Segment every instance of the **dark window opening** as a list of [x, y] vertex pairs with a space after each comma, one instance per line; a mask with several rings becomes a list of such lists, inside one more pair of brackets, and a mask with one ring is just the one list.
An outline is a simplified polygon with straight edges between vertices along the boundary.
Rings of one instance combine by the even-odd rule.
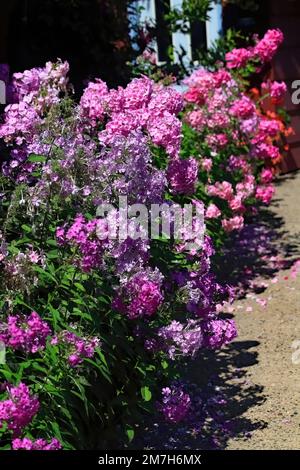
[[172, 43], [172, 39], [171, 34], [168, 29], [164, 16], [170, 11], [170, 1], [162, 0], [155, 0], [156, 24], [157, 36], [158, 58], [159, 61], [168, 62], [169, 58], [168, 50]]
[[206, 23], [203, 21], [195, 21], [191, 26], [191, 42], [192, 56], [192, 60], [197, 60], [198, 56], [198, 51], [201, 50], [206, 50], [207, 48], [206, 26]]

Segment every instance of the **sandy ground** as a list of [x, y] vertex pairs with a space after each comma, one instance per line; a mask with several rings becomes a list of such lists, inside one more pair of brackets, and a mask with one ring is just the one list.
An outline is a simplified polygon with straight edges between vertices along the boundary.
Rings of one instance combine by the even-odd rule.
[[[300, 449], [300, 354], [296, 354], [300, 347], [300, 274], [291, 277], [291, 270], [286, 269], [272, 274], [265, 291], [257, 296], [268, 304], [263, 309], [256, 299], [247, 298], [238, 303], [243, 307], [235, 315], [240, 337], [231, 347], [238, 348], [242, 356], [240, 364], [242, 379], [228, 379], [227, 386], [233, 386], [240, 380], [242, 389], [239, 393], [240, 397], [234, 397], [232, 408], [232, 416], [236, 415], [242, 427], [245, 422], [249, 429], [249, 434], [246, 439], [237, 438], [229, 439], [225, 448], [230, 449]], [[277, 235], [273, 241], [278, 250], [284, 253], [287, 260], [300, 258], [300, 172], [281, 178], [277, 188], [276, 200], [270, 208], [270, 214], [275, 224]], [[247, 388], [254, 393], [248, 397], [248, 403], [239, 409], [238, 404], [247, 394]], [[253, 311], [245, 312], [248, 306]], [[299, 339], [299, 345], [292, 344]]]

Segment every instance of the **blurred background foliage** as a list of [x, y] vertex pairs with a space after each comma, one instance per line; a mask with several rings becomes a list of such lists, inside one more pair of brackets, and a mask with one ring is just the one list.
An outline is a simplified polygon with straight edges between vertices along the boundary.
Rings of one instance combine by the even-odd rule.
[[[133, 0], [12, 0], [3, 3], [0, 20], [0, 63], [9, 63], [12, 72], [19, 71], [42, 65], [48, 60], [54, 61], [58, 58], [69, 61], [71, 73], [70, 79], [79, 95], [88, 80], [99, 76], [112, 87], [126, 84], [129, 80], [136, 59], [155, 37], [160, 36], [160, 40], [175, 31], [189, 32], [208, 19], [213, 4], [222, 0], [183, 0], [181, 7], [169, 9], [167, 0], [156, 2], [163, 13], [163, 24], [148, 23], [143, 25], [138, 20], [141, 9], [140, 2]], [[193, 59], [205, 65], [219, 59], [225, 51], [237, 45], [244, 45], [244, 36], [256, 32], [260, 33], [260, 24], [264, 22], [263, 14], [265, 1], [247, 0], [223, 0], [223, 23], [224, 35], [219, 42], [208, 51], [205, 45], [194, 53]], [[166, 60], [171, 66], [174, 52], [170, 46], [166, 53]], [[182, 58], [186, 51], [181, 51]], [[175, 71], [178, 75], [178, 65]]]

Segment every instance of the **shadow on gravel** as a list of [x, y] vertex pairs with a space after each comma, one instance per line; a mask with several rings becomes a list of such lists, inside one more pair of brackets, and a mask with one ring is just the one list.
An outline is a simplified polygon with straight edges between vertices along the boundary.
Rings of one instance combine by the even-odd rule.
[[254, 406], [258, 406], [265, 401], [262, 387], [248, 381], [246, 375], [247, 369], [258, 362], [258, 354], [256, 350], [259, 343], [255, 341], [235, 341], [228, 347], [218, 353], [206, 351], [182, 371], [183, 380], [186, 390], [190, 395], [194, 406], [187, 421], [176, 425], [171, 425], [157, 418], [157, 422], [153, 419], [136, 431], [137, 438], [133, 443], [132, 448], [139, 449], [143, 448], [161, 450], [165, 449], [194, 450], [212, 449], [217, 450], [226, 448], [229, 439], [249, 439], [253, 431], [266, 427], [267, 423], [260, 421], [251, 421], [243, 416], [246, 410]]
[[276, 181], [276, 186], [280, 186], [284, 183], [288, 181], [290, 181], [296, 179], [299, 173], [299, 171], [293, 171], [279, 176]]
[[216, 355], [211, 354], [206, 360], [206, 370], [214, 371], [215, 376], [214, 383], [226, 398], [222, 412], [228, 427], [228, 432], [222, 435], [222, 414], [221, 417], [221, 433], [219, 440], [214, 439], [217, 448], [226, 448], [228, 439], [236, 438], [243, 439], [248, 439], [254, 430], [261, 429], [267, 426], [267, 423], [262, 421], [252, 421], [243, 416], [248, 409], [261, 404], [265, 401], [263, 387], [250, 381], [246, 375], [250, 367], [259, 362], [257, 348], [260, 342], [254, 341], [236, 341]]
[[[247, 224], [241, 232], [232, 236], [225, 245], [223, 253], [215, 258], [215, 266], [217, 274], [221, 281], [230, 283], [240, 289], [241, 297], [247, 288], [252, 288], [252, 282], [257, 278], [263, 278], [268, 279], [274, 277], [279, 270], [288, 269], [300, 258], [300, 232], [292, 235], [285, 227], [285, 220], [275, 213], [274, 209], [283, 203], [282, 199], [275, 198], [270, 207], [261, 207], [257, 216], [247, 221]], [[296, 172], [280, 176], [276, 183], [278, 187], [296, 178], [299, 173]]]
[[[300, 233], [292, 234], [284, 229], [285, 220], [273, 212], [272, 208], [264, 208], [259, 211], [259, 216], [252, 219], [240, 233], [232, 236], [225, 245], [221, 254], [215, 257], [214, 262], [217, 275], [220, 282], [226, 282], [237, 288], [238, 297], [243, 297], [249, 288], [257, 292], [262, 290], [259, 284], [255, 286], [255, 280], [259, 278], [267, 280], [274, 277], [280, 270], [289, 269], [300, 257]], [[275, 206], [281, 202], [277, 199], [273, 204]]]

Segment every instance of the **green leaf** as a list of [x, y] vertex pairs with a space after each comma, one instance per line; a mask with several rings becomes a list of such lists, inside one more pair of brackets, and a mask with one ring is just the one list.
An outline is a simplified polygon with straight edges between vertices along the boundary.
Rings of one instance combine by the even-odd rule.
[[31, 154], [28, 159], [27, 161], [32, 162], [38, 162], [45, 163], [46, 161], [46, 157], [41, 155], [33, 154]]
[[77, 288], [79, 290], [82, 292], [85, 292], [85, 288], [84, 287], [81, 283], [77, 282], [74, 283], [74, 284]]
[[14, 245], [17, 246], [28, 243], [31, 239], [27, 237], [24, 237], [14, 242]]
[[46, 242], [48, 245], [55, 246], [56, 248], [57, 244], [57, 243], [55, 239], [47, 239]]
[[0, 340], [0, 364], [5, 364], [6, 360], [6, 352], [4, 342], [3, 344]]
[[39, 266], [35, 266], [34, 268], [36, 272], [37, 272], [43, 276], [41, 277], [47, 278], [56, 283], [57, 285], [57, 282], [54, 276], [53, 276], [48, 272], [44, 269], [40, 268]]
[[54, 436], [59, 440], [62, 442], [63, 440], [60, 430], [59, 425], [55, 422], [51, 422], [50, 424], [54, 433]]
[[30, 233], [32, 231], [32, 227], [29, 226], [25, 224], [24, 224], [20, 227], [25, 231], [23, 232]]
[[57, 259], [59, 256], [58, 250], [51, 250], [47, 253], [47, 257], [50, 259]]
[[151, 400], [152, 396], [152, 394], [148, 386], [145, 386], [141, 388], [141, 394], [143, 399], [147, 402]]
[[126, 431], [127, 437], [128, 437], [128, 441], [131, 442], [133, 440], [135, 433], [133, 429], [132, 428], [128, 428]]

